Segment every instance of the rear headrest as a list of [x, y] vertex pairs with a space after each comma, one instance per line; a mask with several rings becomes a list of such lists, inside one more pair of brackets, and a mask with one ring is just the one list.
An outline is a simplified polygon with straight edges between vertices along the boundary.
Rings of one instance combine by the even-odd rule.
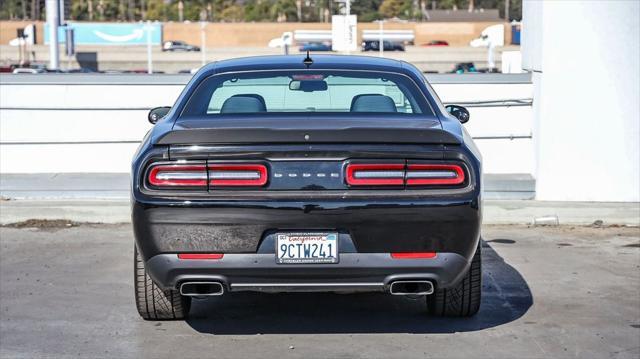
[[221, 108], [220, 113], [245, 113], [266, 112], [266, 106], [265, 101], [263, 97], [257, 94], [236, 94], [225, 100]]
[[388, 96], [377, 94], [362, 94], [355, 96], [352, 100], [350, 110], [352, 112], [398, 112], [394, 102], [392, 98]]

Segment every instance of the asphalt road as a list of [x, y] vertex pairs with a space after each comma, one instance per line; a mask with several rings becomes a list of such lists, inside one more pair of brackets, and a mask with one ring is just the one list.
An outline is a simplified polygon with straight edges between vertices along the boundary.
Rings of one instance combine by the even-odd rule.
[[640, 357], [640, 230], [636, 228], [534, 228], [510, 226], [485, 227], [483, 300], [480, 313], [472, 319], [435, 319], [424, 315], [424, 301], [379, 294], [233, 294], [195, 302], [187, 322], [147, 322], [139, 318], [134, 308], [132, 278], [132, 233], [129, 225], [83, 225], [78, 227], [53, 229], [0, 228], [0, 358], [76, 357], [89, 358], [202, 358], [206, 357], [313, 358], [634, 358]]

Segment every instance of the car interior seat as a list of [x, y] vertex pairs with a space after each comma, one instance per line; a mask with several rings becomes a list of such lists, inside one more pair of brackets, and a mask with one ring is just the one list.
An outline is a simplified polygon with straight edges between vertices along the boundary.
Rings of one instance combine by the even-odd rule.
[[264, 98], [261, 95], [255, 94], [237, 94], [232, 96], [225, 100], [221, 108], [220, 113], [246, 113], [267, 112], [266, 105]]
[[353, 97], [351, 103], [350, 112], [398, 112], [394, 101], [391, 97], [379, 94], [361, 94]]

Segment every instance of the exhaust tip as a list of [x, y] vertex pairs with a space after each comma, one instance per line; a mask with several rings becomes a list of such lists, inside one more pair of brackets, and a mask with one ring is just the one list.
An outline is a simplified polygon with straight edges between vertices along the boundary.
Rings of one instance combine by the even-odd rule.
[[390, 294], [395, 295], [431, 295], [434, 291], [434, 287], [432, 281], [414, 281], [408, 280], [406, 281], [396, 281], [391, 283], [390, 288]]
[[221, 296], [224, 292], [224, 286], [219, 282], [185, 282], [180, 285], [180, 294], [184, 296]]

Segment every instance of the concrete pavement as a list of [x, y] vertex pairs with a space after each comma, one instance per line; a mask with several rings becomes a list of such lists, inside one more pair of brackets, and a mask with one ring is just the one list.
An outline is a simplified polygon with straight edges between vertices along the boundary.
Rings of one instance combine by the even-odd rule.
[[145, 322], [137, 316], [133, 298], [132, 233], [129, 225], [84, 225], [70, 228], [27, 229], [0, 228], [0, 358], [203, 358], [476, 358], [638, 358], [640, 354], [640, 234], [638, 228], [616, 228], [485, 226], [483, 254], [483, 299], [480, 313], [472, 319], [436, 319], [424, 315], [425, 302], [382, 294], [235, 294], [195, 301], [188, 322]]

